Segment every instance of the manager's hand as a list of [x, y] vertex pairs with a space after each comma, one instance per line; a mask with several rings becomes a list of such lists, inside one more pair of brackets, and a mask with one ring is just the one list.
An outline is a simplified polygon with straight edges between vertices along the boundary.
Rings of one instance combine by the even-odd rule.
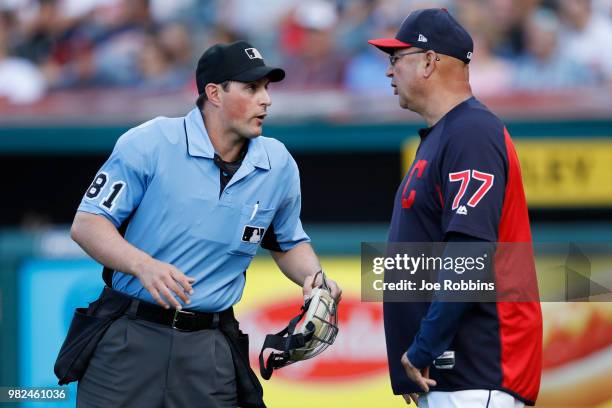
[[412, 393], [408, 394], [404, 394], [402, 395], [408, 405], [412, 404], [410, 403], [413, 402], [414, 402], [416, 406], [418, 406], [419, 394], [417, 393]]
[[436, 381], [429, 378], [429, 366], [421, 370], [413, 366], [405, 353], [404, 352], [401, 358], [401, 363], [403, 366], [409, 379], [415, 383], [425, 392], [429, 392], [429, 386], [436, 386]]
[[185, 304], [190, 304], [189, 295], [193, 294], [193, 289], [191, 285], [196, 279], [188, 277], [173, 265], [151, 258], [137, 268], [135, 275], [139, 280], [144, 288], [148, 291], [158, 304], [167, 309], [171, 306], [175, 309], [180, 310], [183, 308], [174, 295], [178, 296]]

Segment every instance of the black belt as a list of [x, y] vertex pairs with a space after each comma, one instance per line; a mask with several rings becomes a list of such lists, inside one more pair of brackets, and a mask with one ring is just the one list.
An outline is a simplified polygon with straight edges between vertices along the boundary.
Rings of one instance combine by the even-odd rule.
[[131, 304], [127, 309], [125, 314], [132, 318], [140, 319], [171, 327], [176, 330], [189, 332], [210, 329], [215, 329], [222, 325], [228, 324], [234, 321], [233, 307], [220, 312], [202, 312], [190, 310], [184, 310], [166, 309], [158, 305], [143, 301], [139, 299], [131, 297], [112, 289], [106, 287], [105, 292], [106, 296], [116, 296], [127, 297], [131, 299]]

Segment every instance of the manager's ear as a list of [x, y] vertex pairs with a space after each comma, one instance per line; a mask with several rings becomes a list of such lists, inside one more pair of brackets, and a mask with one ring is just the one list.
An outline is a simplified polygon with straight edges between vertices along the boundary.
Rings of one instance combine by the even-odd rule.
[[220, 84], [208, 83], [205, 87], [205, 94], [206, 92], [207, 99], [211, 104], [218, 107], [220, 105], [222, 97], [221, 94], [221, 86]]
[[423, 75], [424, 78], [428, 78], [432, 75], [436, 68], [436, 65], [440, 60], [439, 56], [434, 51], [428, 50], [425, 54], [424, 70]]

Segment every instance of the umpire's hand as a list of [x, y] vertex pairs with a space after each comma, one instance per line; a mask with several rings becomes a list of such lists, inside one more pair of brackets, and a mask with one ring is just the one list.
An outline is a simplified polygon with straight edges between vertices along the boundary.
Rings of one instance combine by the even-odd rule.
[[193, 294], [193, 289], [191, 285], [195, 280], [194, 278], [189, 278], [182, 272], [172, 265], [152, 258], [150, 258], [138, 269], [135, 275], [159, 305], [167, 309], [172, 305], [173, 309], [181, 310], [182, 306], [175, 297], [176, 294], [185, 304], [190, 304], [189, 295]]
[[[302, 287], [304, 299], [310, 298], [313, 288], [322, 286], [323, 281], [323, 277], [322, 273], [316, 273], [316, 274], [307, 276], [304, 281], [303, 287]], [[338, 303], [340, 302], [342, 294], [342, 290], [335, 281], [326, 277], [326, 282], [330, 289], [330, 293], [333, 299]]]

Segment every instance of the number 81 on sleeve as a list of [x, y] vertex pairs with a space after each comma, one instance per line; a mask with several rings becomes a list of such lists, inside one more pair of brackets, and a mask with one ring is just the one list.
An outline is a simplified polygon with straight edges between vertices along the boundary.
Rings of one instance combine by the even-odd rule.
[[[89, 200], [93, 200], [97, 198], [103, 190], [109, 180], [108, 174], [104, 172], [100, 172], [95, 178], [91, 185], [89, 186], [85, 195], [85, 198]], [[123, 180], [115, 181], [111, 186], [110, 191], [101, 203], [102, 206], [110, 211], [112, 211], [119, 195], [126, 184]]]

